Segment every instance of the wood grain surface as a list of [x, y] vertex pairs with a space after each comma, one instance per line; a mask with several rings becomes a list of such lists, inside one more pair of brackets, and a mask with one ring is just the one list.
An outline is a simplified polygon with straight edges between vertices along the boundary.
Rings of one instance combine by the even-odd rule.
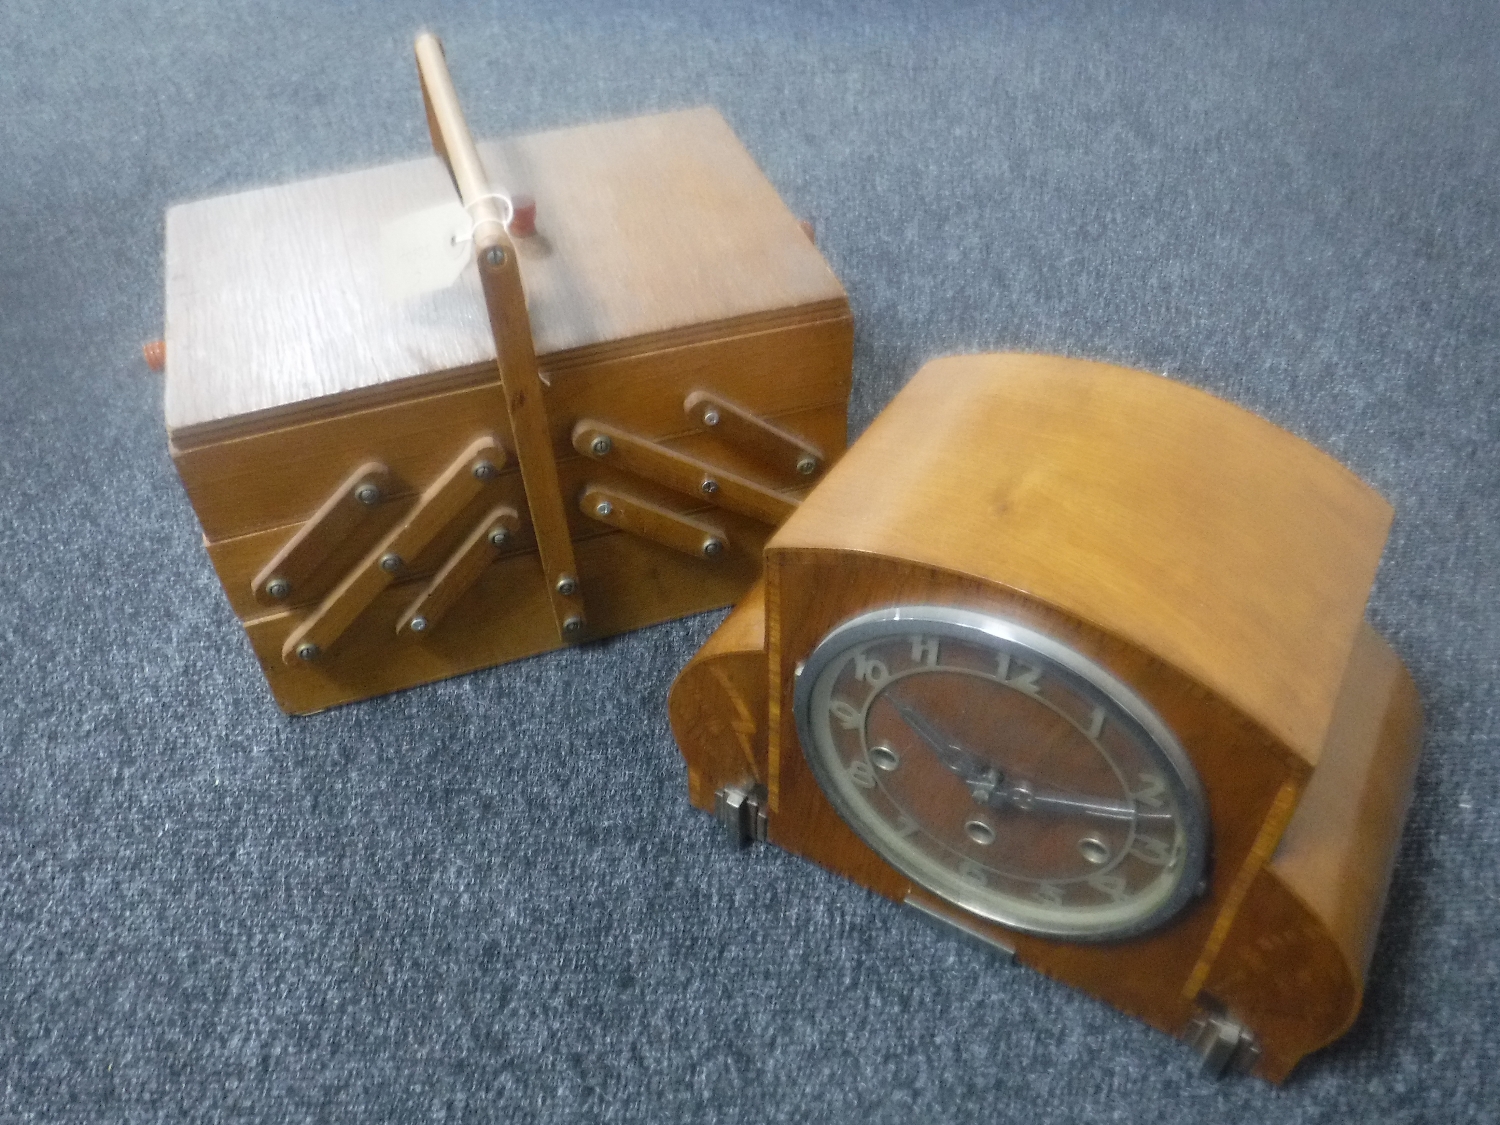
[[[455, 198], [453, 186], [439, 158], [429, 158], [177, 205], [166, 214], [166, 417], [168, 431], [179, 448], [294, 422], [332, 396], [345, 408], [414, 392], [397, 384], [418, 380], [426, 394], [491, 378], [496, 355], [477, 274], [472, 268], [450, 289], [395, 303], [382, 293], [379, 243], [382, 224]], [[638, 352], [703, 338], [705, 325], [733, 324], [737, 332], [839, 314], [847, 308], [839, 282], [718, 112], [702, 108], [542, 133], [477, 146], [492, 183], [503, 189], [528, 192], [538, 200], [537, 235], [517, 241], [536, 349], [543, 371], [606, 356], [628, 340]]]
[[822, 451], [781, 429], [758, 414], [713, 392], [698, 390], [688, 395], [684, 403], [685, 414], [696, 423], [715, 430], [726, 442], [757, 454], [768, 464], [781, 466], [786, 472], [804, 476], [812, 476], [825, 460]]
[[1273, 1081], [1283, 1081], [1301, 1058], [1344, 1034], [1357, 1016], [1411, 795], [1421, 746], [1422, 708], [1412, 679], [1386, 641], [1367, 625], [1360, 630], [1326, 747], [1272, 859], [1258, 875], [1204, 982], [1204, 990], [1260, 1032], [1265, 1049], [1256, 1072]]
[[519, 514], [508, 505], [498, 505], [485, 514], [398, 618], [396, 632], [414, 635], [438, 628], [448, 612], [462, 597], [490, 564], [498, 558], [520, 526]]
[[[464, 447], [469, 432], [480, 433], [479, 413], [453, 413], [444, 426], [444, 409], [478, 396], [497, 397], [497, 388], [437, 396], [438, 401], [405, 413], [395, 407], [383, 408], [393, 428], [388, 434], [371, 426], [366, 443], [346, 451], [343, 446], [322, 447], [313, 434], [298, 442], [299, 453], [257, 473], [256, 460], [247, 457], [242, 472], [215, 478], [225, 484], [226, 515], [244, 515], [265, 490], [291, 515], [288, 522], [208, 541], [207, 549], [236, 615], [245, 620], [301, 606], [321, 598], [406, 511], [426, 481]], [[355, 449], [378, 447], [395, 455], [398, 483], [372, 512], [370, 522], [348, 536], [319, 568], [294, 587], [288, 598], [270, 607], [252, 596], [250, 583], [282, 546], [299, 532], [296, 502], [315, 503], [322, 477], [336, 478], [341, 457], [359, 456]], [[754, 538], [756, 552], [766, 536], [765, 524], [713, 506], [703, 497], [688, 497], [605, 464], [572, 453], [557, 463], [562, 494], [570, 499], [567, 522], [574, 540], [617, 532], [580, 512], [573, 501], [590, 484], [627, 492], [659, 507], [688, 516], [698, 515], [726, 529], [732, 552], [741, 550], [741, 529], [753, 523], [763, 528]], [[771, 487], [783, 486], [794, 500], [806, 492], [800, 478], [778, 479], [740, 449], [725, 446], [707, 431], [669, 437], [670, 445], [758, 479]], [[834, 450], [842, 447], [846, 435], [845, 407], [840, 403], [783, 417], [780, 423]], [[520, 476], [511, 462], [495, 482], [495, 497], [523, 512], [523, 525], [510, 549], [536, 550]], [[457, 525], [437, 535], [431, 547], [407, 562], [406, 574], [416, 578], [433, 572], [457, 545]], [[482, 517], [485, 509], [475, 506], [458, 520], [467, 527]], [[258, 487], [236, 493], [228, 484], [253, 480]], [[322, 431], [336, 423], [326, 421], [311, 428]]]
[[[453, 527], [461, 513], [476, 502], [497, 503], [498, 475], [492, 468], [504, 458], [494, 436], [487, 435], [470, 442], [407, 510], [398, 523], [347, 573], [287, 639], [282, 656], [289, 665], [327, 652], [347, 629], [404, 570], [407, 559], [417, 557], [444, 530]], [[481, 478], [480, 469], [489, 469], [491, 475]]]
[[1279, 1082], [1304, 1055], [1343, 1033], [1356, 1013], [1413, 782], [1421, 710], [1409, 675], [1362, 615], [1391, 512], [1364, 484], [1305, 443], [1222, 401], [1144, 373], [1054, 356], [984, 356], [935, 361], [919, 372], [767, 545], [765, 577], [681, 673], [668, 700], [673, 730], [687, 763], [691, 802], [709, 810], [718, 787], [755, 781], [767, 786], [770, 841], [901, 903], [918, 890], [845, 824], [819, 786], [799, 743], [792, 701], [797, 670], [827, 631], [864, 611], [897, 605], [946, 605], [1000, 615], [1061, 641], [1127, 682], [1178, 737], [1208, 794], [1212, 861], [1203, 893], [1159, 930], [1123, 941], [1092, 943], [1045, 939], [965, 915], [964, 926], [1036, 969], [1096, 996], [1172, 1035], [1185, 1035], [1199, 1009], [1225, 1010], [1253, 1031], [1263, 1049], [1256, 1073]]
[[[304, 714], [561, 647], [535, 551], [514, 551], [485, 568], [437, 627], [419, 635], [395, 630], [421, 586], [409, 582], [391, 586], [349, 627], [336, 648], [312, 664], [289, 666], [281, 658], [282, 648], [300, 616], [289, 612], [249, 621], [244, 627], [278, 704], [289, 713]], [[610, 532], [575, 544], [580, 580], [591, 593], [590, 636], [606, 636], [729, 604], [758, 577], [765, 534], [748, 523], [737, 535], [744, 549], [715, 560], [698, 559], [627, 534]]]
[[475, 233], [482, 286], [498, 354], [497, 363], [514, 445], [545, 588], [548, 594], [560, 640], [581, 640], [586, 619], [585, 594], [581, 591], [568, 526], [569, 513], [560, 489], [555, 453], [551, 444], [549, 420], [514, 246], [506, 232], [491, 221]]
[[[284, 427], [192, 447], [174, 447], [173, 460], [210, 543], [306, 520], [357, 464], [376, 456], [395, 474], [398, 493], [417, 490], [455, 453], [465, 434], [494, 431], [508, 448], [514, 448], [505, 402], [491, 363], [483, 385], [411, 396], [373, 406], [355, 404]], [[576, 419], [585, 415], [625, 424], [654, 440], [676, 443], [697, 432], [683, 415], [682, 400], [697, 387], [716, 387], [796, 433], [801, 422], [788, 417], [815, 407], [835, 425], [800, 435], [835, 454], [843, 450], [852, 361], [852, 320], [843, 316], [786, 328], [723, 337], [636, 355], [618, 355], [556, 375], [545, 390], [554, 454], [560, 462], [577, 456], [569, 440]], [[733, 445], [714, 438], [702, 449], [741, 475], [799, 488], [820, 478], [771, 474]]]
[[726, 785], [765, 784], [768, 776], [767, 692], [769, 684], [766, 643], [765, 584], [757, 581], [678, 675], [670, 692], [668, 707], [672, 731], [687, 766], [690, 801], [698, 808], [713, 812], [715, 792]]
[[[835, 457], [844, 449], [853, 337], [847, 298], [815, 248], [717, 112], [704, 108], [472, 146], [437, 40], [423, 36], [417, 50], [437, 157], [185, 205], [169, 213], [167, 421], [172, 455], [202, 525], [212, 560], [284, 707], [307, 711], [536, 652], [568, 640], [599, 636], [731, 602], [759, 573], [765, 535], [822, 473], [768, 461], [762, 448], [706, 426], [683, 408], [693, 394], [723, 395], [790, 440]], [[476, 223], [471, 248], [485, 270], [468, 269], [451, 289], [397, 302], [382, 293], [379, 249], [381, 225], [455, 198], [443, 160], [451, 163]], [[510, 461], [478, 497], [464, 500], [392, 575], [378, 568], [381, 538], [395, 535], [454, 456], [481, 434], [493, 434]], [[304, 528], [354, 469], [374, 460], [390, 470], [368, 519], [308, 555], [285, 599], [256, 599], [248, 582], [309, 535]], [[724, 478], [724, 496], [683, 495], [622, 465], [590, 463], [568, 441], [582, 417], [639, 437]], [[490, 187], [534, 195], [539, 213], [535, 234], [510, 239], [490, 214]], [[632, 498], [653, 523], [605, 525], [577, 508], [585, 485]], [[482, 549], [475, 529], [497, 503], [517, 510], [517, 532], [502, 548]], [[533, 634], [536, 597], [552, 605], [552, 641]], [[708, 554], [684, 555], [702, 524], [719, 532]], [[601, 560], [647, 568], [641, 575], [605, 573]], [[412, 614], [431, 604], [430, 629], [409, 629]], [[622, 602], [599, 605], [592, 583]], [[753, 508], [758, 521], [721, 508]]]
[[607, 526], [620, 528], [695, 557], [713, 557], [731, 547], [730, 537], [722, 522], [714, 523], [658, 506], [625, 489], [604, 487], [591, 482], [586, 484], [579, 495], [578, 508], [582, 514]]
[[1362, 980], [1373, 954], [1376, 925], [1382, 909], [1411, 795], [1420, 750], [1421, 704], [1412, 679], [1388, 643], [1367, 624], [1360, 631], [1325, 751], [1271, 863], [1272, 874], [1324, 919], [1353, 975]]
[[717, 506], [762, 520], [771, 525], [779, 524], [796, 507], [796, 502], [776, 489], [759, 484], [728, 469], [616, 426], [591, 418], [583, 418], [575, 426], [573, 435], [574, 449], [602, 464], [617, 465], [636, 476], [662, 485], [687, 496], [704, 497]]
[[389, 470], [380, 462], [371, 460], [362, 464], [347, 477], [319, 508], [277, 551], [252, 581], [252, 595], [265, 606], [284, 605], [293, 594], [305, 598], [304, 590], [311, 578], [353, 538], [374, 540], [368, 529], [377, 522], [377, 507], [392, 492]]
[[1059, 357], [1014, 354], [949, 358], [926, 364], [774, 539], [771, 551], [830, 545], [918, 562], [974, 576], [1035, 597], [1153, 652], [1231, 702], [1309, 764], [1316, 762], [1325, 739], [1392, 516], [1389, 504], [1332, 458], [1253, 414], [1170, 379], [1118, 367]]

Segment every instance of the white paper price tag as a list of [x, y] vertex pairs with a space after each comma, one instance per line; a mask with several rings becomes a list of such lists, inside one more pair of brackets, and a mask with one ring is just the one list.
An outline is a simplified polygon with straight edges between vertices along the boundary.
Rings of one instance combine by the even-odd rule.
[[381, 226], [380, 235], [383, 290], [390, 299], [399, 301], [447, 288], [456, 283], [466, 267], [473, 263], [472, 220], [461, 203], [454, 201], [403, 216]]

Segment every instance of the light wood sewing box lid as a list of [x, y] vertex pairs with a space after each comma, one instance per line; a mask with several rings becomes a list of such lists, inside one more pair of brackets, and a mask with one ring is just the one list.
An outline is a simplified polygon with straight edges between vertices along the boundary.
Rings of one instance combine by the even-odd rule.
[[[476, 271], [471, 264], [452, 288], [396, 302], [382, 291], [381, 225], [458, 198], [446, 170], [436, 156], [173, 206], [166, 218], [166, 427], [174, 448], [186, 449], [387, 402], [494, 380], [496, 351]], [[706, 338], [811, 322], [848, 310], [843, 289], [793, 215], [717, 111], [702, 108], [534, 134], [478, 146], [492, 182], [537, 200], [537, 235], [515, 239], [538, 359], [544, 378], [565, 378], [567, 369], [619, 354], [637, 354]]]

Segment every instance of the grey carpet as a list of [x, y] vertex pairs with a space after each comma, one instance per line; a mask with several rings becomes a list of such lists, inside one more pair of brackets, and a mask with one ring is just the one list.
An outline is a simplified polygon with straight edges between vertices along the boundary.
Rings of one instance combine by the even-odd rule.
[[[636, 5], [544, 4], [5, 3], [0, 19], [0, 1120], [49, 1121], [1495, 1121], [1497, 1114], [1500, 862], [1500, 406], [1500, 21], [1495, 4], [1197, 3]], [[719, 106], [796, 211], [811, 217], [857, 315], [855, 433], [928, 356], [963, 350], [1053, 350], [1164, 371], [1256, 410], [1339, 457], [1393, 500], [1399, 515], [1370, 609], [1415, 673], [1429, 709], [1425, 754], [1364, 1011], [1350, 1036], [1305, 1064], [1286, 1087], [1199, 1080], [1185, 1048], [1083, 996], [953, 942], [904, 911], [772, 849], [728, 853], [707, 818], [691, 810], [663, 708], [668, 682], [717, 620], [694, 619], [293, 722], [279, 715], [216, 582], [163, 444], [159, 381], [142, 367], [138, 346], [162, 330], [162, 211], [173, 201], [423, 154], [427, 147], [409, 40], [424, 22], [440, 32], [477, 134], [496, 135], [708, 102]]]

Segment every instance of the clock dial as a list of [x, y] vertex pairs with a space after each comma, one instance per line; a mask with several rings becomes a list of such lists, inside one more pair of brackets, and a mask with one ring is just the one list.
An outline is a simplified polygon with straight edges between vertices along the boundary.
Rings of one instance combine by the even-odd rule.
[[1171, 732], [1142, 699], [1098, 664], [1060, 642], [1004, 618], [943, 607], [916, 606], [882, 610], [848, 620], [824, 636], [799, 672], [794, 704], [805, 757], [835, 808], [868, 844], [922, 888], [976, 915], [1025, 931], [1083, 940], [1122, 938], [1151, 930], [1177, 913], [1196, 892], [1205, 874], [1208, 824], [1205, 800], [1193, 767]]

